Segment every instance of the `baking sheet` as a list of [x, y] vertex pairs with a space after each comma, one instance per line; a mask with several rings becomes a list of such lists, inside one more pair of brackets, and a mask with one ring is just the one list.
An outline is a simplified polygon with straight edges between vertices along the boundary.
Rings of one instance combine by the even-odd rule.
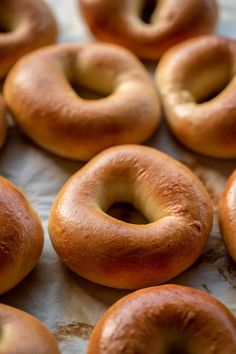
[[[47, 325], [56, 336], [63, 354], [75, 353], [84, 354], [86, 351], [89, 335], [93, 327], [104, 311], [117, 300], [128, 293], [128, 291], [116, 290], [94, 284], [79, 277], [65, 267], [60, 261], [50, 245], [47, 230], [47, 220], [50, 208], [59, 190], [66, 180], [83, 165], [78, 162], [73, 162], [55, 156], [43, 150], [36, 146], [16, 128], [12, 127], [9, 132], [8, 140], [0, 155], [0, 173], [21, 188], [41, 217], [45, 232], [45, 247], [39, 262], [33, 271], [15, 289], [0, 297], [1, 302], [14, 306], [28, 312], [37, 317]], [[223, 302], [236, 314], [236, 266], [228, 257], [224, 246], [221, 240], [216, 219], [209, 242], [205, 252], [191, 268], [173, 280], [172, 283], [181, 284], [191, 286], [211, 294]], [[235, 167], [235, 161], [224, 161], [206, 158], [190, 152], [178, 144], [170, 134], [163, 121], [161, 127], [147, 143], [167, 153], [188, 165], [200, 178], [206, 186], [214, 202], [216, 215], [218, 198], [228, 177]], [[47, 0], [59, 21], [61, 29], [60, 42], [85, 42], [93, 40], [86, 29], [77, 11], [76, 1], [72, 0]], [[236, 39], [236, 0], [220, 0], [220, 21], [216, 32]]]

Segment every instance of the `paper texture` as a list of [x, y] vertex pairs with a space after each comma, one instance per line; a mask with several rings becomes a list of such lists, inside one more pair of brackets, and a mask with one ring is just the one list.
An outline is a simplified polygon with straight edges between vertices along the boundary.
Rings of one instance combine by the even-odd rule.
[[[45, 244], [44, 251], [37, 266], [32, 272], [21, 284], [11, 291], [0, 297], [0, 301], [31, 313], [45, 323], [57, 337], [63, 354], [86, 353], [87, 341], [92, 328], [105, 310], [129, 291], [115, 290], [93, 284], [75, 275], [62, 264], [53, 250], [48, 237], [47, 228], [47, 220], [51, 206], [59, 190], [66, 180], [82, 166], [82, 164], [57, 157], [37, 147], [16, 128], [11, 128], [6, 145], [0, 154], [0, 173], [21, 188], [39, 214], [43, 223], [45, 232]], [[192, 267], [176, 278], [171, 282], [194, 287], [207, 292], [223, 302], [236, 314], [236, 267], [228, 257], [220, 236], [216, 220], [206, 251]], [[160, 128], [147, 143], [163, 151], [185, 163], [199, 176], [206, 186], [214, 201], [216, 212], [218, 198], [228, 177], [235, 167], [235, 161], [224, 161], [207, 158], [192, 153], [178, 144], [171, 135], [163, 121]], [[93, 40], [86, 29], [77, 10], [76, 1], [70, 0], [47, 0], [59, 21], [61, 29], [60, 42], [75, 42], [79, 43]], [[236, 38], [236, 0], [221, 0], [221, 13], [217, 33]]]

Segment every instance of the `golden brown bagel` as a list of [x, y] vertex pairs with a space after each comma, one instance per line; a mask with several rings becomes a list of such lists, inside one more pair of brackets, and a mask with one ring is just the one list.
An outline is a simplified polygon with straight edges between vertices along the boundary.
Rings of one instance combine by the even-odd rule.
[[227, 183], [224, 191], [220, 199], [219, 208], [219, 218], [221, 231], [223, 238], [224, 242], [229, 253], [233, 260], [236, 262], [236, 169], [229, 179]]
[[[207, 192], [201, 183], [191, 171], [177, 161], [158, 151], [149, 147], [134, 145], [124, 145], [108, 149], [98, 155], [73, 176], [69, 180], [61, 190], [52, 208], [49, 220], [49, 231], [52, 243], [56, 251], [66, 265], [80, 275], [92, 281], [108, 286], [118, 288], [138, 288], [167, 281], [189, 267], [201, 254], [208, 239], [212, 223], [212, 207]], [[106, 214], [107, 210], [116, 202], [129, 202], [146, 217], [149, 223], [141, 225], [130, 224], [114, 218]]]
[[0, 148], [2, 147], [5, 141], [7, 133], [7, 124], [6, 115], [5, 106], [3, 102], [1, 95], [0, 96]]
[[60, 354], [60, 352], [56, 341], [54, 337], [42, 323], [32, 316], [22, 311], [12, 307], [0, 303], [0, 331], [1, 335], [0, 346], [0, 353], [3, 354]]
[[87, 354], [162, 354], [178, 353], [182, 354], [186, 353], [203, 354], [236, 354], [236, 321], [234, 317], [224, 305], [212, 297], [200, 291], [190, 288], [174, 285], [164, 285], [137, 291], [124, 297], [113, 305], [104, 315], [97, 324], [92, 333]]
[[57, 25], [53, 15], [47, 5], [41, 0], [1, 0], [0, 3], [0, 78], [3, 78], [7, 73], [13, 64], [23, 55], [40, 47], [53, 43], [57, 36]]
[[[128, 48], [141, 58], [152, 59], [159, 59], [164, 52], [176, 43], [197, 35], [212, 32], [217, 20], [217, 5], [215, 0], [160, 0], [162, 1], [151, 0], [79, 0], [80, 8], [89, 27], [93, 34], [100, 40], [118, 44]], [[142, 13], [146, 12], [150, 19], [142, 20]], [[153, 12], [151, 18], [148, 14], [149, 10]], [[144, 23], [146, 21], [151, 23]]]
[[[198, 38], [187, 41], [169, 50], [163, 57], [157, 69], [156, 78], [157, 83], [162, 99], [168, 123], [173, 133], [182, 144], [195, 151], [209, 156], [223, 158], [236, 158], [236, 152], [236, 42], [231, 40], [215, 36], [203, 36]], [[217, 93], [221, 91], [216, 97], [205, 102], [207, 97]]]
[[[85, 45], [62, 45], [40, 50], [20, 60], [9, 74], [4, 89], [5, 99], [20, 127], [27, 134], [38, 144], [48, 150], [64, 157], [81, 160], [87, 160], [105, 148], [114, 145], [126, 143], [141, 143], [153, 133], [160, 121], [160, 111], [157, 93], [143, 65], [127, 50], [112, 45], [102, 44], [89, 44]], [[108, 96], [99, 100], [86, 100], [78, 96], [71, 86], [73, 82]]]
[[2, 177], [0, 177], [0, 294], [1, 294], [9, 290], [18, 284], [34, 267], [42, 251], [43, 243], [43, 232], [40, 220], [22, 193], [11, 183]]

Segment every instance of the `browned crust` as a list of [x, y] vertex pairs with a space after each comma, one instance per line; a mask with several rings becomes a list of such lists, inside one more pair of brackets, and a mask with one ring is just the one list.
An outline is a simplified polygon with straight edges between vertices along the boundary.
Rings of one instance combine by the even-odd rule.
[[56, 340], [46, 327], [42, 323], [32, 316], [22, 311], [12, 307], [0, 303], [0, 350], [1, 354], [8, 354], [12, 353], [23, 354], [59, 354], [60, 352]]
[[11, 183], [2, 177], [0, 177], [0, 280], [0, 294], [5, 292], [17, 285], [33, 268], [42, 252], [43, 242], [43, 232], [41, 223], [37, 215], [31, 207], [29, 203], [20, 191]]
[[[212, 207], [208, 194], [201, 183], [191, 171], [175, 160], [156, 150], [148, 147], [133, 145], [124, 145], [108, 149], [98, 155], [77, 173], [70, 178], [59, 194], [52, 208], [49, 220], [49, 232], [54, 248], [65, 264], [77, 273], [88, 279], [101, 284], [118, 288], [138, 288], [166, 281], [175, 276], [190, 266], [202, 252], [208, 239], [212, 224]], [[141, 211], [150, 223], [146, 225], [139, 225], [129, 224], [111, 217], [105, 213], [109, 206], [118, 201], [131, 202], [137, 209]]]
[[4, 77], [15, 62], [21, 57], [27, 53], [41, 47], [54, 43], [57, 37], [58, 31], [56, 21], [50, 9], [43, 0], [1, 0], [0, 5], [0, 26], [2, 21], [4, 24], [10, 31], [5, 33], [0, 33], [0, 78]]
[[222, 236], [227, 249], [230, 255], [235, 262], [236, 260], [236, 171], [234, 171], [227, 182], [223, 193], [220, 199], [219, 208], [219, 219]]
[[164, 52], [175, 44], [192, 37], [203, 34], [211, 33], [214, 28], [217, 21], [217, 4], [215, 0], [182, 0], [180, 5], [178, 0], [167, 0], [162, 2], [156, 19], [149, 25], [142, 23], [138, 15], [138, 7], [141, 6], [141, 1], [135, 0], [112, 0], [79, 0], [80, 9], [92, 33], [100, 40], [118, 44], [128, 48], [142, 58], [149, 59], [159, 59]]
[[174, 285], [164, 285], [134, 292], [123, 298], [114, 304], [103, 316], [97, 324], [91, 336], [87, 354], [117, 354], [128, 353], [133, 354], [160, 353], [181, 352], [191, 352], [194, 347], [194, 353], [205, 354], [234, 354], [236, 351], [236, 321], [234, 317], [224, 305], [209, 295], [195, 289]]
[[[87, 44], [85, 45], [59, 45], [40, 50], [21, 59], [12, 70], [8, 76], [4, 88], [4, 97], [15, 119], [24, 132], [30, 136], [36, 143], [52, 152], [62, 156], [80, 160], [87, 160], [105, 148], [114, 145], [129, 143], [140, 143], [146, 140], [155, 130], [158, 126], [160, 121], [160, 107], [156, 91], [145, 68], [133, 54], [124, 49], [112, 45], [100, 44]], [[109, 96], [99, 100], [85, 100], [78, 96], [71, 86], [71, 82], [75, 82], [85, 87], [102, 93]]]
[[[162, 58], [156, 72], [156, 80], [163, 104], [167, 120], [170, 128], [178, 140], [184, 145], [192, 150], [208, 156], [222, 158], [236, 158], [236, 83], [235, 79], [236, 71], [236, 42], [228, 39], [216, 36], [203, 36], [198, 38], [189, 40], [170, 49]], [[222, 84], [226, 85], [217, 96], [210, 100], [202, 103], [197, 103], [209, 93], [217, 91]]]

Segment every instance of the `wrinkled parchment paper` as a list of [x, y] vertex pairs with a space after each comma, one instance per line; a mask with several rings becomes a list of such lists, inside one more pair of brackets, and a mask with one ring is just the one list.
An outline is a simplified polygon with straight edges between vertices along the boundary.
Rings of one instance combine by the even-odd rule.
[[[12, 127], [9, 133], [8, 140], [0, 154], [0, 173], [21, 188], [41, 217], [45, 232], [45, 245], [43, 253], [37, 266], [25, 280], [13, 290], [0, 297], [0, 301], [26, 311], [37, 317], [47, 325], [56, 336], [63, 354], [86, 353], [86, 348], [91, 330], [104, 311], [117, 300], [128, 293], [128, 291], [116, 290], [94, 284], [79, 277], [65, 267], [60, 261], [51, 246], [47, 231], [47, 220], [50, 208], [59, 190], [66, 180], [82, 166], [82, 164], [57, 157], [37, 147], [16, 128]], [[229, 258], [220, 237], [217, 221], [215, 221], [210, 240], [204, 253], [192, 267], [176, 278], [171, 282], [194, 287], [213, 295], [224, 303], [236, 314], [236, 266]], [[216, 216], [218, 198], [228, 177], [236, 165], [235, 161], [224, 161], [207, 158], [192, 153], [178, 144], [170, 134], [164, 122], [160, 128], [147, 143], [167, 153], [188, 165], [200, 178], [207, 188], [214, 202]], [[93, 40], [86, 29], [76, 7], [76, 0], [48, 0], [61, 26], [60, 42], [85, 42]], [[236, 0], [220, 0], [220, 20], [217, 30], [220, 34], [236, 38]]]

